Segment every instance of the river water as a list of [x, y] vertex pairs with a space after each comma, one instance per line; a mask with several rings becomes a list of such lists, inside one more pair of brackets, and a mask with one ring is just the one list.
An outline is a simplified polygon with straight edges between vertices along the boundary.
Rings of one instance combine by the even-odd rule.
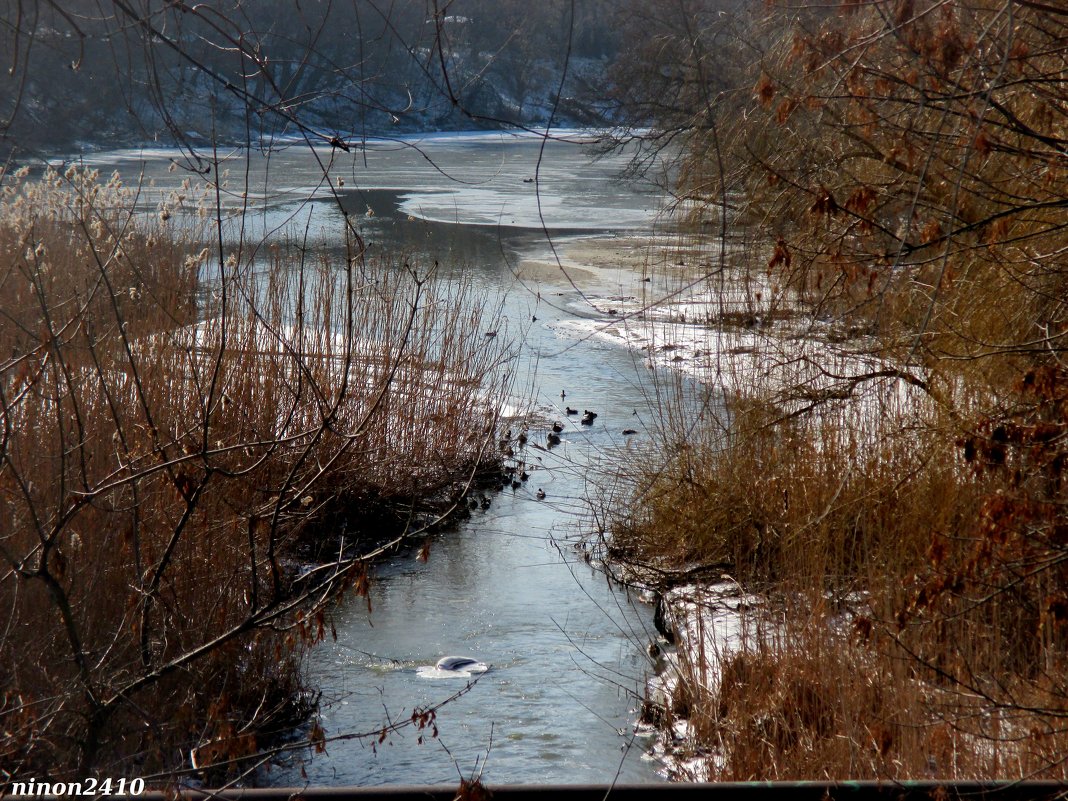
[[[258, 204], [245, 219], [245, 237], [275, 237], [280, 231], [308, 230], [314, 240], [338, 241], [342, 220], [338, 199], [356, 222], [371, 251], [398, 252], [471, 276], [479, 290], [502, 303], [501, 335], [517, 342], [515, 406], [533, 416], [524, 457], [531, 478], [520, 488], [492, 496], [489, 508], [476, 510], [465, 524], [436, 538], [426, 564], [403, 552], [381, 563], [375, 571], [371, 608], [356, 598], [335, 615], [336, 637], [311, 650], [306, 665], [308, 685], [322, 691], [322, 724], [328, 736], [372, 734], [331, 741], [323, 754], [298, 753], [272, 766], [264, 780], [277, 786], [454, 783], [481, 770], [486, 783], [657, 781], [656, 764], [642, 756], [650, 742], [634, 733], [639, 694], [652, 667], [645, 646], [655, 638], [651, 609], [587, 564], [576, 543], [589, 531], [590, 480], [650, 443], [644, 428], [656, 415], [654, 377], [633, 353], [591, 335], [611, 298], [641, 295], [643, 288], [637, 237], [651, 234], [660, 216], [661, 195], [652, 184], [620, 181], [627, 154], [592, 161], [590, 148], [571, 142], [542, 142], [538, 138], [479, 133], [372, 142], [352, 155], [293, 146], [265, 154], [232, 154], [229, 191], [245, 193]], [[493, 667], [437, 713], [437, 738], [408, 728], [378, 741], [384, 722], [410, 718], [413, 710], [441, 702], [469, 685], [466, 678], [428, 678], [418, 669], [451, 654], [475, 656]], [[119, 151], [94, 157], [94, 164], [161, 189], [177, 187], [185, 174], [168, 169], [177, 152]], [[553, 420], [565, 424], [561, 444], [549, 451], [540, 447]], [[565, 414], [564, 405], [599, 413], [591, 427]]]

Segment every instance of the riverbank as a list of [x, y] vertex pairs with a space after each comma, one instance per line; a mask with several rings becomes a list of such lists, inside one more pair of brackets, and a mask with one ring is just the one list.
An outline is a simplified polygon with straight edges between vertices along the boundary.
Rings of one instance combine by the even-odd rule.
[[301, 680], [300, 658], [331, 628], [325, 612], [340, 595], [368, 596], [370, 552], [419, 536], [467, 510], [470, 491], [490, 480], [499, 487], [504, 456], [499, 423], [508, 383], [508, 343], [484, 336], [494, 316], [461, 282], [444, 289], [416, 265], [360, 261], [359, 278], [326, 255], [285, 239], [259, 253], [228, 245], [205, 246], [203, 193], [191, 186], [162, 203], [157, 215], [142, 214], [117, 174], [102, 183], [95, 171], [73, 167], [27, 183], [25, 170], [5, 177], [0, 219], [0, 249], [10, 266], [2, 302], [5, 362], [0, 367], [4, 437], [0, 446], [6, 572], [0, 591], [13, 616], [0, 663], [10, 721], [1, 748], [10, 774], [77, 778], [107, 763], [110, 771], [166, 783], [196, 771], [220, 781], [315, 709]]
[[[1032, 422], [996, 425], [970, 409], [990, 401], [981, 388], [934, 365], [904, 362], [857, 317], [825, 322], [805, 311], [804, 296], [777, 287], [761, 272], [696, 277], [695, 283], [655, 306], [624, 296], [602, 299], [600, 318], [567, 325], [642, 353], [647, 364], [693, 378], [691, 407], [699, 414], [665, 414], [657, 434], [664, 450], [621, 467], [618, 492], [602, 503], [607, 535], [602, 551], [614, 569], [659, 593], [663, 641], [659, 678], [650, 684], [646, 720], [662, 730], [656, 750], [674, 778], [712, 780], [835, 778], [1013, 778], [1029, 773], [1061, 777], [1061, 763], [1055, 757], [1059, 691], [1047, 684], [1054, 674], [1032, 661], [1060, 635], [1050, 600], [1012, 591], [1012, 601], [984, 609], [979, 583], [1007, 581], [1007, 563], [1041, 565], [1046, 548], [1009, 521], [1021, 513], [1041, 527], [1059, 519], [1040, 484], [1018, 483], [1004, 472], [1009, 460], [1026, 472], [1046, 449]], [[1037, 372], [1020, 379], [1012, 394], [1042, 421], [1060, 397], [1060, 372]], [[989, 538], [1006, 524], [1014, 533], [997, 546]]]
[[[660, 634], [657, 676], [650, 681], [643, 721], [660, 732], [654, 751], [669, 777], [683, 780], [813, 778], [804, 770], [818, 765], [823, 777], [890, 776], [885, 760], [901, 760], [909, 748], [918, 774], [929, 776], [930, 746], [904, 730], [903, 710], [925, 708], [944, 692], [934, 686], [918, 689], [887, 642], [877, 643], [872, 632], [911, 591], [906, 579], [888, 588], [884, 578], [922, 569], [924, 550], [902, 533], [901, 524], [922, 532], [940, 525], [922, 514], [937, 516], [954, 467], [938, 461], [920, 433], [932, 406], [920, 371], [908, 372], [874, 356], [870, 338], [811, 318], [794, 298], [762, 275], [732, 269], [694, 276], [657, 304], [626, 296], [604, 299], [599, 320], [570, 323], [594, 336], [640, 352], [648, 367], [680, 376], [677, 386], [696, 412], [663, 415], [657, 435], [662, 448], [620, 470], [620, 485], [605, 504], [608, 534], [601, 547], [610, 570], [655, 594]], [[956, 779], [972, 775], [958, 752], [974, 741], [958, 731], [935, 757], [943, 765], [951, 752]], [[914, 475], [907, 494], [886, 494], [886, 475]], [[866, 376], [859, 392], [854, 377]]]
[[680, 258], [667, 240], [644, 251], [646, 275], [662, 264], [672, 271], [675, 290], [591, 298], [596, 318], [566, 321], [566, 330], [629, 349], [654, 371], [677, 375], [676, 393], [689, 399], [661, 417], [654, 437], [662, 449], [636, 453], [618, 472], [619, 483], [598, 502], [607, 533], [598, 552], [610, 573], [655, 597], [660, 638], [653, 648], [659, 673], [648, 684], [642, 724], [660, 732], [653, 752], [675, 780], [811, 777], [803, 766], [821, 765], [821, 777], [890, 776], [887, 760], [914, 759], [911, 776], [930, 776], [933, 763], [957, 779], [980, 776], [979, 763], [962, 756], [977, 744], [975, 731], [943, 729], [932, 717], [915, 734], [902, 721], [947, 700], [946, 687], [917, 683], [904, 666], [894, 638], [880, 640], [875, 631], [915, 597], [916, 584], [907, 578], [926, 565], [925, 532], [946, 527], [946, 500], [966, 505], [943, 439], [932, 437], [935, 411], [924, 371], [877, 358], [870, 335], [813, 318], [790, 292], [776, 288], [766, 275], [739, 270], [678, 276], [687, 264], [715, 262], [716, 243], [689, 244], [691, 255]]
[[[659, 449], [631, 451], [615, 472], [619, 482], [594, 504], [608, 536], [596, 553], [614, 576], [657, 597], [659, 636], [650, 647], [658, 672], [648, 685], [640, 732], [660, 731], [652, 752], [670, 778], [692, 780], [746, 776], [748, 760], [762, 759], [759, 742], [790, 751], [827, 738], [837, 717], [824, 705], [849, 684], [850, 672], [871, 669], [874, 657], [857, 649], [853, 630], [878, 613], [864, 599], [872, 564], [917, 565], [901, 536], [881, 533], [865, 520], [866, 530], [842, 544], [836, 531], [857, 503], [900, 503], [873, 493], [887, 470], [886, 458], [907, 460], [922, 440], [919, 430], [898, 424], [931, 411], [921, 371], [904, 372], [874, 355], [869, 334], [810, 317], [795, 297], [761, 273], [739, 271], [735, 250], [726, 253], [727, 270], [718, 269], [720, 246], [710, 239], [680, 235], [615, 241], [588, 236], [558, 242], [559, 266], [544, 265], [541, 280], [581, 290], [584, 315], [554, 323], [564, 337], [591, 339], [636, 355], [657, 374], [677, 377], [672, 401], [662, 407], [649, 433]], [[858, 745], [844, 757], [854, 765], [871, 756], [866, 744], [880, 734], [863, 728], [849, 734]], [[807, 534], [795, 517], [808, 509], [822, 518]], [[848, 651], [832, 671], [814, 655]], [[855, 687], [854, 707], [873, 703], [869, 690]], [[872, 479], [867, 485], [842, 483], [858, 473]], [[853, 395], [857, 376], [868, 376], [866, 389]], [[861, 727], [874, 725], [857, 710], [855, 719]], [[614, 282], [619, 292], [603, 295], [605, 282]], [[900, 737], [900, 730], [888, 728], [886, 738]]]
[[[306, 346], [309, 370], [341, 371], [330, 333], [311, 323], [311, 309], [326, 308], [311, 278], [320, 268], [344, 282], [350, 249], [344, 233], [355, 225], [372, 253], [404, 253], [404, 261], [382, 264], [385, 277], [357, 262], [353, 273], [356, 304], [392, 293], [438, 260], [435, 278], [423, 284], [423, 307], [445, 313], [465, 290], [489, 311], [481, 320], [467, 318], [487, 350], [522, 341], [512, 406], [531, 416], [507, 421], [487, 450], [516, 470], [499, 494], [479, 489], [468, 518], [395, 554], [385, 554], [364, 577], [354, 562], [352, 583], [321, 621], [316, 615], [274, 635], [289, 666], [301, 660], [301, 683], [319, 698], [319, 712], [284, 744], [293, 761], [279, 754], [257, 782], [300, 784], [305, 774], [318, 783], [394, 783], [414, 780], [455, 783], [457, 761], [464, 770], [491, 751], [486, 781], [610, 781], [615, 773], [633, 782], [658, 779], [631, 730], [648, 660], [643, 649], [652, 630], [651, 613], [591, 569], [571, 546], [605, 446], [620, 454], [643, 444], [621, 432], [651, 414], [649, 384], [626, 352], [591, 339], [564, 336], [556, 325], [574, 316], [575, 291], [561, 281], [529, 289], [518, 286], [509, 267], [545, 248], [534, 199], [538, 189], [556, 240], [617, 234], [620, 221], [640, 231], [656, 213], [653, 192], [617, 183], [626, 155], [590, 161], [587, 149], [569, 141], [547, 141], [537, 186], [522, 179], [535, 175], [543, 142], [530, 136], [426, 136], [416, 147], [380, 142], [347, 162], [330, 164], [330, 192], [315, 154], [297, 147], [267, 154], [233, 152], [218, 165], [225, 213], [220, 227], [224, 254], [238, 254], [237, 266], [224, 260], [225, 274], [267, 280], [272, 257], [283, 257], [292, 240], [303, 243], [305, 272], [290, 270], [287, 285], [293, 300], [304, 296], [305, 326], [297, 326], [296, 313], [225, 326], [226, 338], [299, 365]], [[395, 357], [404, 339], [394, 329], [378, 333], [353, 330], [359, 353], [374, 353], [374, 368], [349, 390], [374, 408], [351, 454], [382, 468], [389, 480], [427, 488], [416, 476], [433, 475], [441, 456], [477, 443], [493, 412], [477, 397], [444, 424], [459, 426], [454, 436], [406, 426], [407, 398], [445, 397], [451, 376], [438, 374], [435, 359]], [[329, 537], [312, 521], [301, 530], [313, 544], [278, 562], [283, 576], [327, 577], [339, 556], [327, 543], [351, 545], [358, 521], [370, 515], [383, 539], [396, 523], [416, 529], [430, 520], [395, 493], [388, 508], [371, 492], [352, 505], [319, 505], [334, 493], [305, 492], [291, 508], [328, 517]], [[102, 166], [139, 177], [138, 213], [176, 229], [205, 220], [178, 151], [102, 153]], [[494, 666], [470, 693], [443, 709], [436, 722], [448, 752], [431, 736], [420, 746], [414, 729], [399, 728], [373, 753], [385, 720], [409, 721], [414, 710], [433, 709], [454, 693], [447, 683], [425, 681], [416, 669], [449, 654], [472, 654]], [[157, 344], [210, 363], [225, 329], [217, 322], [190, 329], [181, 341], [167, 333]], [[188, 735], [200, 765], [229, 744], [228, 738], [198, 729]], [[220, 303], [219, 265], [214, 255], [197, 268], [206, 302]], [[410, 395], [364, 389], [393, 370], [414, 380]], [[414, 447], [427, 457], [420, 464], [385, 447], [410, 430], [423, 431]], [[212, 414], [238, 415], [242, 405], [228, 388]], [[235, 614], [249, 610], [237, 578], [217, 593], [232, 592]], [[566, 404], [600, 412], [592, 426], [566, 414]], [[483, 225], [515, 198], [521, 199], [505, 225]], [[230, 542], [236, 577], [251, 562]], [[258, 386], [252, 356], [241, 385]], [[563, 424], [559, 445], [548, 446], [552, 422]], [[450, 191], [460, 195], [448, 220], [438, 210], [451, 206]], [[608, 274], [591, 291], [613, 291]], [[271, 587], [270, 564], [257, 576]], [[236, 305], [254, 296], [227, 293]], [[266, 542], [256, 541], [256, 552], [266, 557]], [[300, 372], [285, 387], [301, 388]], [[271, 634], [260, 639], [271, 655]], [[310, 358], [322, 341], [323, 358]]]

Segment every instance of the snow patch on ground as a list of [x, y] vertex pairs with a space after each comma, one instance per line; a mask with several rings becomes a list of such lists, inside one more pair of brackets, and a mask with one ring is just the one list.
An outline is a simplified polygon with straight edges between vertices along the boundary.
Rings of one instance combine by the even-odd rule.
[[674, 649], [666, 649], [659, 658], [658, 672], [648, 680], [646, 700], [663, 715], [656, 740], [649, 754], [663, 764], [663, 772], [668, 778], [692, 781], [709, 781], [713, 776], [719, 754], [695, 747], [695, 735], [689, 720], [678, 714], [676, 700], [680, 684], [684, 681], [690, 686], [698, 685], [713, 696], [718, 690], [725, 665], [735, 655], [767, 643], [774, 637], [776, 626], [768, 619], [766, 598], [744, 591], [736, 582], [725, 577], [725, 581], [709, 584], [686, 584], [667, 591], [661, 600], [666, 626], [675, 638]]

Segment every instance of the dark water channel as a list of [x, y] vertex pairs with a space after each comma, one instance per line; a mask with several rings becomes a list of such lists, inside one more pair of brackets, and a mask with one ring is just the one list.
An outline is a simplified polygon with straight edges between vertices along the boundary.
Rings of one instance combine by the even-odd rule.
[[[426, 564], [402, 553], [377, 566], [369, 610], [359, 598], [337, 612], [337, 637], [313, 649], [307, 660], [307, 683], [322, 690], [322, 724], [328, 736], [378, 732], [386, 721], [401, 720], [468, 687], [464, 678], [426, 678], [418, 670], [449, 654], [473, 655], [493, 668], [437, 714], [437, 739], [407, 728], [379, 742], [377, 736], [330, 742], [326, 754], [306, 755], [272, 767], [266, 781], [280, 785], [350, 785], [452, 783], [480, 768], [487, 783], [657, 781], [656, 764], [642, 757], [648, 742], [634, 734], [638, 696], [651, 666], [644, 647], [654, 636], [651, 609], [592, 569], [574, 545], [588, 530], [589, 479], [649, 443], [642, 426], [653, 417], [651, 375], [633, 353], [586, 335], [599, 315], [584, 299], [639, 292], [640, 274], [605, 264], [564, 274], [554, 263], [545, 227], [563, 256], [578, 239], [625, 237], [652, 231], [659, 201], [654, 188], [617, 181], [625, 156], [593, 162], [587, 150], [574, 144], [552, 143], [543, 151], [538, 139], [436, 136], [416, 143], [380, 143], [331, 166], [330, 181], [372, 247], [463, 271], [503, 310], [501, 333], [519, 344], [514, 394], [516, 409], [531, 415], [530, 442], [543, 444], [551, 421], [564, 422], [561, 444], [550, 451], [527, 446], [528, 483], [492, 497], [491, 506], [435, 540]], [[293, 148], [253, 162], [249, 186], [261, 204], [250, 225], [264, 236], [295, 225], [323, 238], [340, 229], [341, 213], [325, 192], [319, 167], [305, 150]], [[114, 153], [100, 161], [134, 170], [163, 187], [180, 179], [167, 171], [167, 154]], [[599, 413], [592, 427], [564, 414], [564, 405]]]

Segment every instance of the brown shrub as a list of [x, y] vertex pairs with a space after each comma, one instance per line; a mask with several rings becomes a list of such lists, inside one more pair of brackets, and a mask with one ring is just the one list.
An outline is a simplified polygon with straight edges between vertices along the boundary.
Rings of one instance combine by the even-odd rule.
[[[414, 270], [336, 260], [282, 241], [262, 262], [241, 263], [237, 252], [215, 253], [197, 243], [197, 204], [178, 199], [154, 220], [133, 213], [133, 195], [115, 179], [101, 185], [93, 172], [72, 169], [29, 184], [8, 178], [0, 211], [0, 413], [4, 429], [0, 443], [0, 600], [7, 620], [0, 643], [3, 728], [0, 763], [9, 775], [86, 776], [98, 767], [142, 775], [179, 769], [195, 749], [201, 763], [244, 756], [310, 711], [297, 671], [300, 652], [327, 635], [326, 604], [345, 588], [367, 594], [367, 549], [447, 516], [479, 468], [493, 459], [504, 360], [501, 345], [483, 337], [482, 308], [462, 287], [446, 293]], [[311, 559], [316, 569], [304, 572], [295, 557]]]

